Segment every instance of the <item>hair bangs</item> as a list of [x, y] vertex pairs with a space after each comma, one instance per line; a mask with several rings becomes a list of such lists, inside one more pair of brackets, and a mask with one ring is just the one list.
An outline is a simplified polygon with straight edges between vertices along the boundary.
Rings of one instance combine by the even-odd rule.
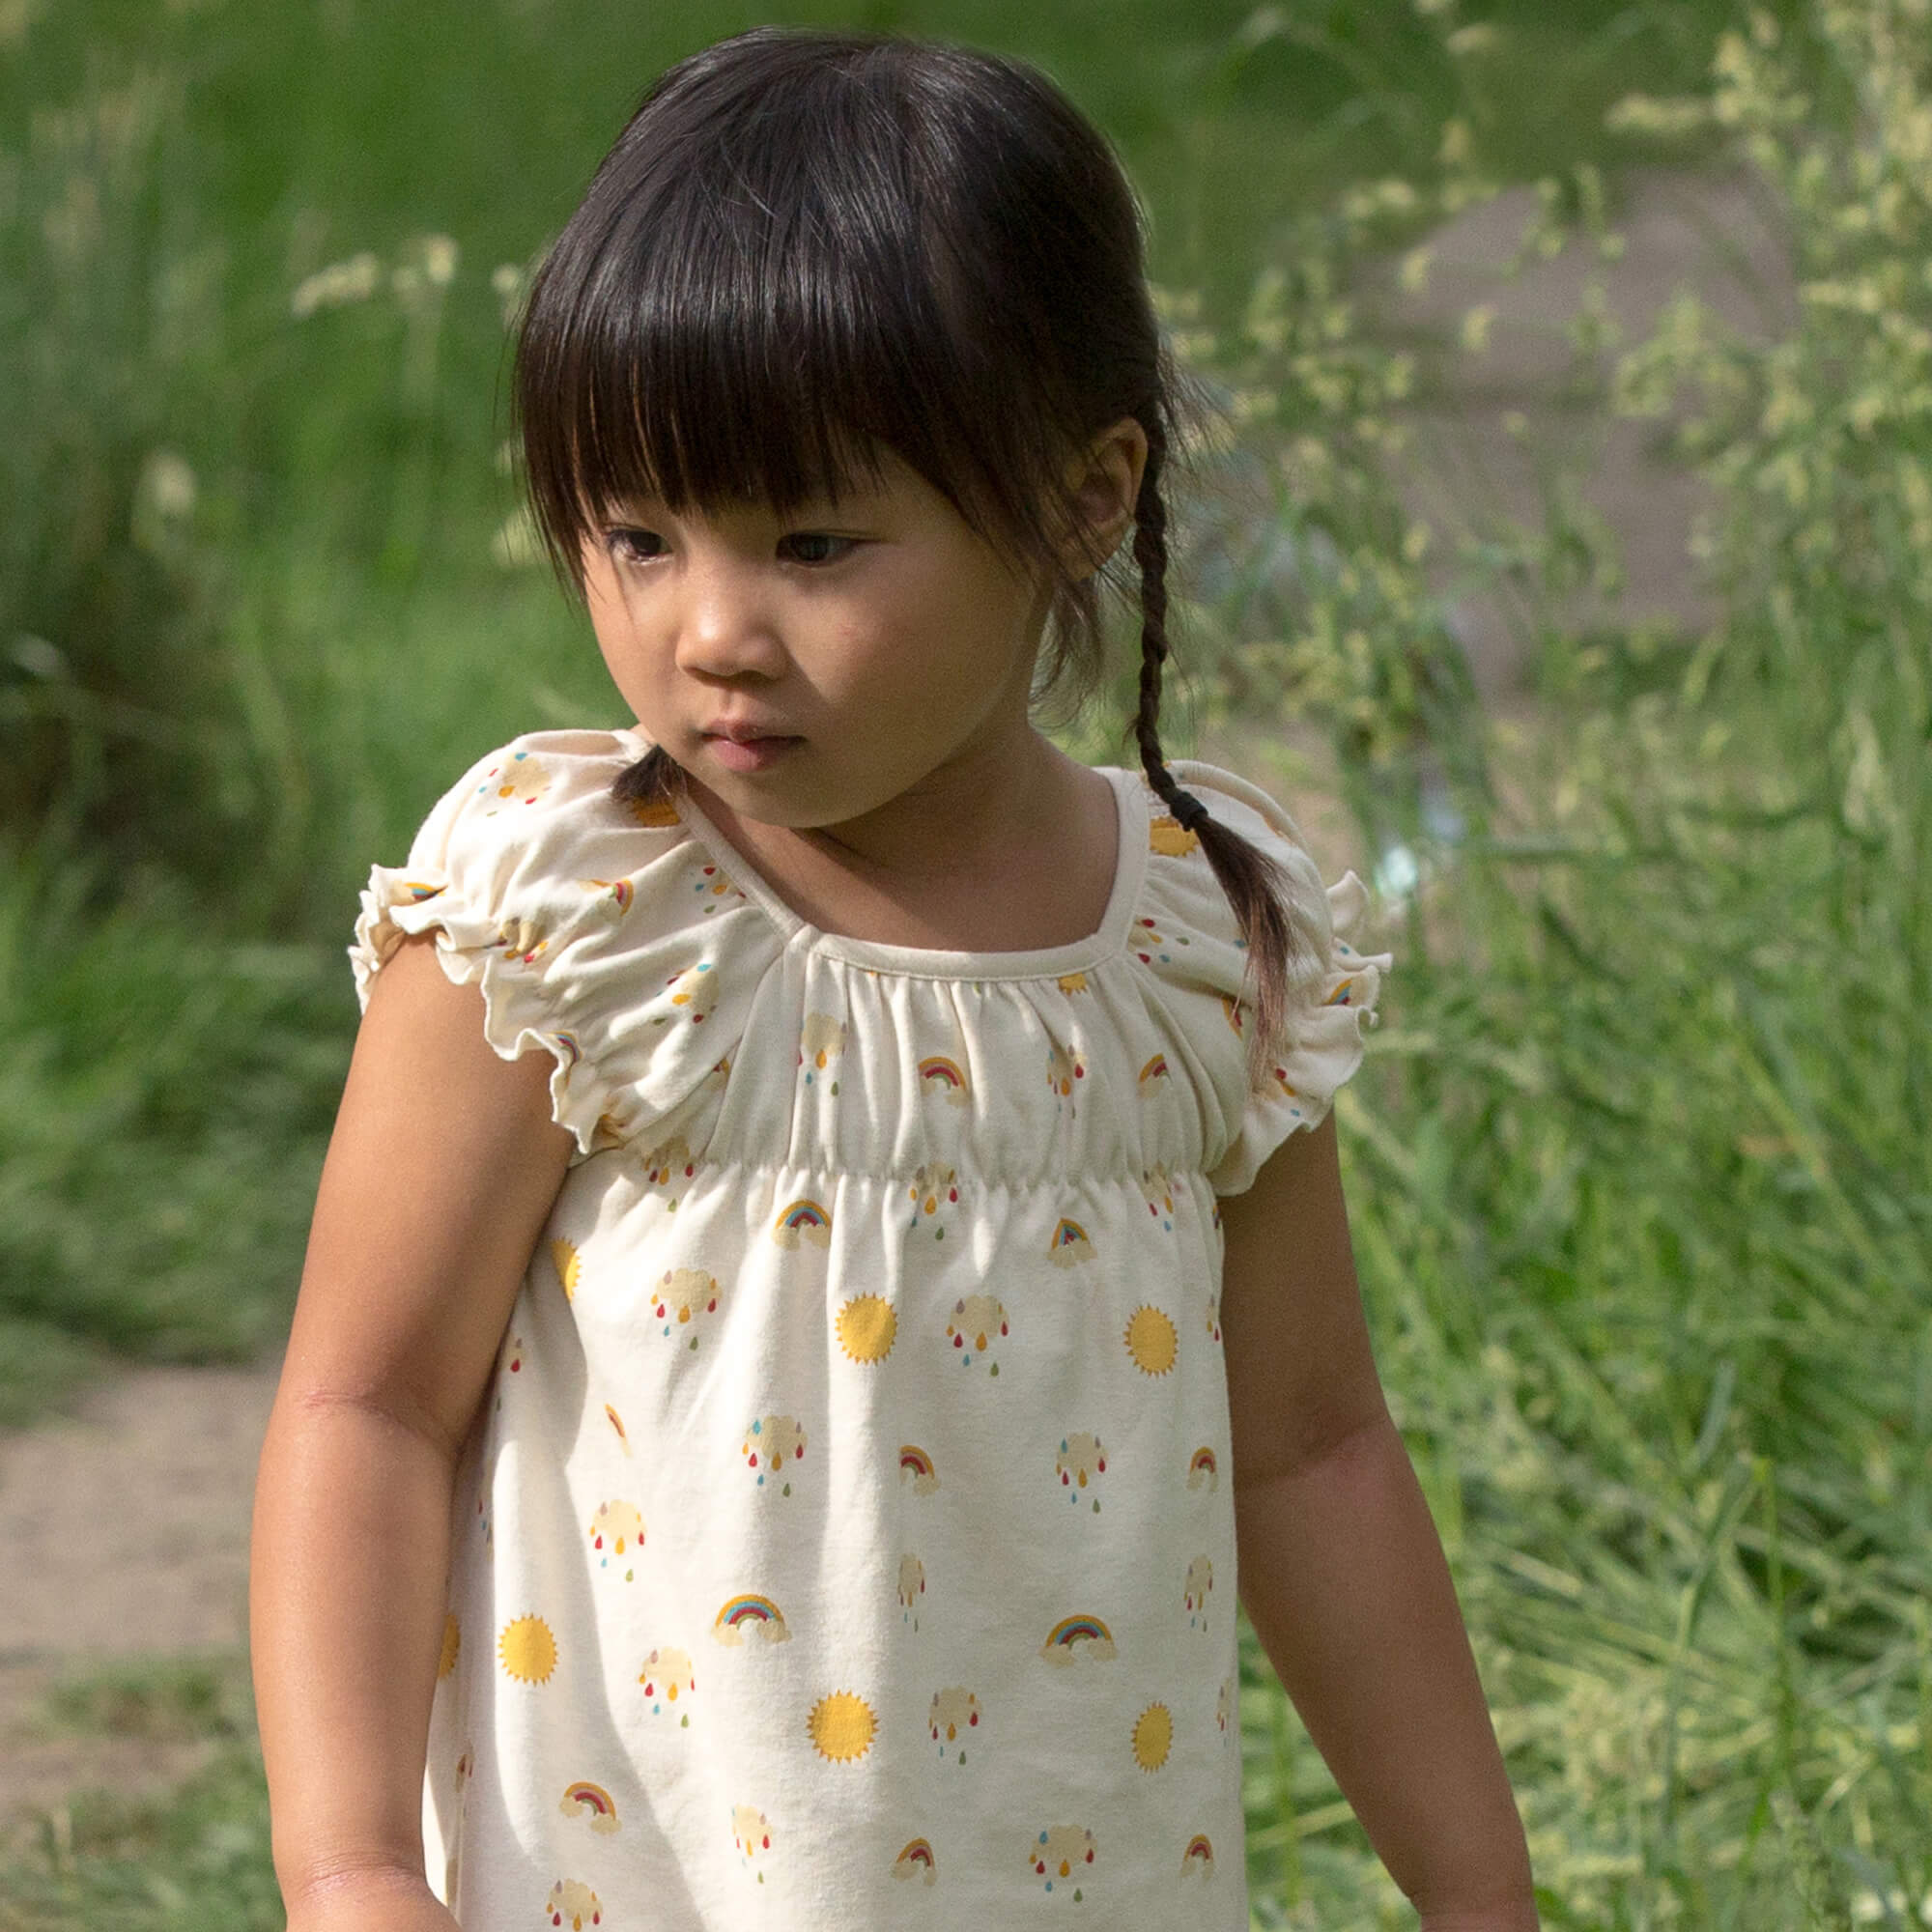
[[533, 510], [550, 554], [568, 581], [581, 581], [581, 547], [609, 514], [646, 498], [676, 514], [761, 501], [783, 512], [880, 481], [887, 449], [917, 470], [984, 536], [1016, 525], [1018, 504], [979, 412], [948, 407], [948, 399], [973, 387], [960, 364], [958, 301], [907, 164], [904, 132], [849, 87], [802, 87], [700, 145], [655, 138], [679, 167], [656, 166], [619, 143], [581, 212], [538, 272], [519, 345], [517, 401]]

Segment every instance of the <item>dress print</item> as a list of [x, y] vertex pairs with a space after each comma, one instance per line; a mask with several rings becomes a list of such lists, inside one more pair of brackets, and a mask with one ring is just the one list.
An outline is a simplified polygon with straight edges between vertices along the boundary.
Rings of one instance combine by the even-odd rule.
[[552, 1110], [577, 1150], [521, 1293], [458, 1484], [450, 1593], [424, 1797], [429, 1875], [469, 1932], [539, 1925], [686, 1932], [1016, 1924], [1065, 1912], [1114, 1932], [1245, 1932], [1227, 1392], [1219, 1331], [1220, 1195], [1240, 1192], [1288, 1133], [1317, 1124], [1358, 1062], [1387, 957], [1350, 946], [1366, 895], [1353, 874], [1325, 889], [1281, 807], [1233, 773], [1177, 759], [1176, 778], [1284, 865], [1329, 949], [1290, 1052], [1259, 1094], [1246, 1086], [1244, 955], [1235, 916], [1200, 847], [1137, 773], [1106, 766], [1122, 828], [1116, 880], [1102, 928], [1078, 944], [1007, 954], [901, 948], [822, 932], [800, 920], [695, 809], [619, 805], [610, 782], [649, 747], [634, 730], [534, 733], [488, 755], [433, 809], [401, 870], [374, 869], [352, 952], [361, 992], [405, 935], [433, 930], [449, 978], [481, 986], [492, 1046], [552, 1055]]

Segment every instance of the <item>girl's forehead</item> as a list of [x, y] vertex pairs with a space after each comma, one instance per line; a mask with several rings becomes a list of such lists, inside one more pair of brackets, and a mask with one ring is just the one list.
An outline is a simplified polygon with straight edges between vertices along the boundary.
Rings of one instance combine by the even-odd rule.
[[652, 478], [616, 493], [611, 509], [652, 508], [713, 522], [792, 519], [802, 512], [864, 505], [928, 509], [945, 500], [929, 482], [895, 452], [879, 444], [865, 457], [853, 457], [837, 469], [808, 483], [803, 496], [782, 501], [754, 495], [699, 500], [689, 497], [669, 503]]

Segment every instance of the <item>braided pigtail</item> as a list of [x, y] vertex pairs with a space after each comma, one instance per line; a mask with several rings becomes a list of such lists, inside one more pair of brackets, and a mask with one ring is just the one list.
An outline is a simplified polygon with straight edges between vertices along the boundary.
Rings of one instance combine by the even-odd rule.
[[1250, 1087], [1260, 1093], [1291, 1042], [1291, 987], [1315, 979], [1325, 965], [1305, 916], [1299, 912], [1289, 876], [1274, 859], [1227, 825], [1213, 819], [1202, 800], [1180, 787], [1167, 766], [1157, 734], [1163, 667], [1170, 649], [1166, 632], [1166, 506], [1159, 488], [1167, 451], [1160, 423], [1149, 424], [1150, 447], [1137, 500], [1134, 554], [1141, 577], [1142, 658], [1139, 705], [1132, 726], [1148, 780], [1183, 830], [1194, 833], [1236, 914], [1248, 953], [1248, 977], [1257, 984], [1247, 1047]]
[[663, 746], [654, 744], [644, 756], [621, 770], [609, 788], [611, 798], [635, 810], [644, 807], [674, 807], [684, 794], [687, 775]]

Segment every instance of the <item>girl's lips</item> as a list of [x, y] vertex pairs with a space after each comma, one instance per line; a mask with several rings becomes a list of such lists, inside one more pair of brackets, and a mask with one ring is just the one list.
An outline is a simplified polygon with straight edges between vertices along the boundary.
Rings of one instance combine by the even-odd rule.
[[725, 768], [737, 772], [756, 772], [775, 762], [787, 751], [804, 740], [796, 737], [764, 737], [738, 742], [720, 736], [712, 736], [709, 741], [713, 753]]

